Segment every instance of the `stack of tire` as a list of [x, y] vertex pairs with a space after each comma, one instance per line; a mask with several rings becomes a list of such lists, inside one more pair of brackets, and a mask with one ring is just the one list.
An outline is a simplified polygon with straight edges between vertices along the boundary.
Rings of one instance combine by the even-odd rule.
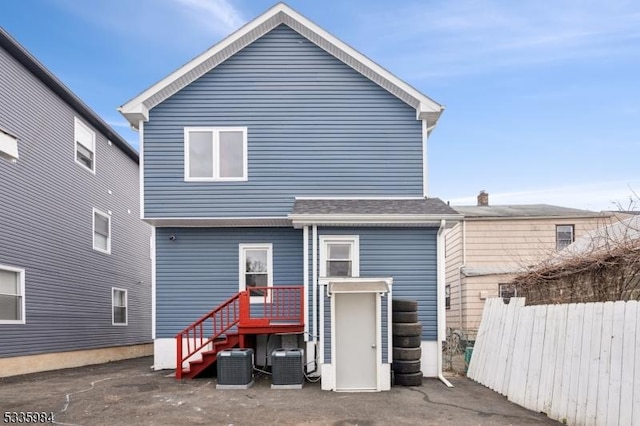
[[421, 371], [421, 344], [422, 324], [418, 322], [417, 301], [413, 300], [399, 299], [392, 299], [392, 314], [393, 360], [392, 367], [394, 374], [394, 385], [405, 386], [421, 386], [423, 375]]

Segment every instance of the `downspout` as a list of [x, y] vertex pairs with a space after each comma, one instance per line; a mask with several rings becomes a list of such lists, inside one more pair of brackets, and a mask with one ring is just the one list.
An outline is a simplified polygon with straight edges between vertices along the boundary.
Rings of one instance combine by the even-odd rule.
[[443, 365], [442, 358], [443, 343], [445, 340], [445, 323], [446, 319], [445, 302], [445, 269], [444, 244], [444, 233], [446, 220], [441, 220], [437, 235], [437, 349], [437, 363], [438, 379], [443, 382], [449, 388], [454, 387], [443, 375], [442, 369]]
[[313, 285], [312, 293], [313, 315], [313, 325], [312, 330], [314, 343], [318, 343], [318, 267], [317, 269], [318, 263], [318, 238], [317, 225], [313, 224], [312, 227], [312, 245], [313, 243], [312, 252], [312, 287]]

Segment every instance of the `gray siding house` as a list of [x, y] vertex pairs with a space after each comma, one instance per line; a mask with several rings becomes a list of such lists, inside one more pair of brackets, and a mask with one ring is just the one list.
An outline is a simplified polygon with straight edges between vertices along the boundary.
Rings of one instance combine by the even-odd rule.
[[[256, 340], [242, 339], [243, 323], [258, 304], [261, 315], [278, 303], [279, 289], [300, 288], [301, 296], [300, 346], [305, 350], [308, 374], [322, 377], [323, 390], [386, 390], [390, 387], [391, 341], [391, 298], [397, 296], [418, 300], [422, 334], [422, 370], [425, 376], [441, 376], [440, 343], [444, 330], [444, 281], [442, 231], [457, 222], [459, 215], [438, 199], [427, 197], [426, 140], [444, 108], [285, 5], [280, 3], [119, 108], [141, 135], [141, 166], [143, 170], [143, 219], [154, 227], [154, 365], [156, 369], [176, 368], [176, 377], [195, 371], [186, 359], [213, 341], [204, 336], [205, 345], [185, 348], [204, 337], [196, 332], [202, 323], [229, 309], [240, 298], [240, 313], [237, 321], [241, 344], [254, 343], [259, 359], [272, 338], [259, 335], [277, 332], [277, 324], [256, 331]], [[242, 306], [242, 293], [251, 301]]]
[[139, 219], [139, 161], [137, 152], [119, 136], [4, 30], [0, 28], [0, 230], [0, 376], [5, 376], [102, 362], [146, 354], [151, 348], [151, 270], [150, 244], [151, 227]]

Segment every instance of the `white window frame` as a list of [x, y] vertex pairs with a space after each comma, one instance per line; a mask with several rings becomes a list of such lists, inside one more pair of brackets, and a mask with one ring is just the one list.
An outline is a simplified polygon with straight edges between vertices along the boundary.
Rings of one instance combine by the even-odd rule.
[[[236, 182], [248, 180], [248, 170], [247, 127], [184, 127], [184, 180], [191, 182]], [[240, 177], [220, 177], [219, 135], [222, 132], [242, 132], [243, 138], [243, 175]], [[213, 177], [193, 177], [189, 176], [190, 168], [189, 148], [190, 140], [189, 136], [190, 132], [212, 132], [213, 156], [212, 160], [213, 164]]]
[[[96, 169], [96, 133], [92, 129], [79, 119], [76, 117], [74, 117], [74, 158], [75, 162], [87, 170], [94, 174]], [[84, 147], [91, 151], [93, 155], [92, 162], [92, 168], [87, 167], [87, 166], [78, 160], [77, 156], [78, 148], [78, 134], [77, 136], [78, 127], [81, 127], [92, 135], [92, 141], [93, 147]]]
[[[126, 289], [116, 287], [112, 287], [111, 290], [112, 301], [111, 305], [112, 321], [113, 326], [128, 326], [128, 290]], [[115, 323], [114, 307], [117, 307], [114, 305], [115, 301], [115, 291], [120, 291], [124, 292], [124, 296], [125, 306], [124, 304], [125, 312], [125, 323]]]
[[[273, 287], [273, 243], [249, 243], [247, 244], [239, 244], [239, 291], [241, 292], [247, 290], [246, 281], [246, 250], [267, 250], [267, 287]], [[250, 296], [250, 303], [259, 303], [263, 301], [265, 297], [259, 296]]]
[[360, 277], [359, 235], [320, 235], [320, 278], [335, 278], [333, 277], [327, 277], [327, 265], [326, 265], [328, 253], [328, 244], [335, 243], [343, 244], [347, 243], [351, 245], [352, 265], [352, 277]]
[[[573, 224], [556, 224], [555, 229], [556, 250], [560, 251], [575, 242], [575, 225]], [[566, 241], [564, 240], [559, 240], [558, 236], [559, 232], [559, 228], [561, 228], [562, 227], [570, 227], [571, 229], [571, 241], [567, 244], [560, 248], [559, 245], [560, 241]]]
[[0, 270], [3, 270], [16, 273], [18, 274], [19, 286], [19, 294], [17, 295], [21, 297], [21, 315], [20, 319], [16, 320], [0, 320], [0, 325], [5, 324], [26, 324], [26, 307], [25, 284], [25, 269], [4, 265], [0, 265]]
[[[94, 250], [107, 254], [111, 254], [112, 227], [111, 215], [103, 212], [93, 207], [92, 212], [92, 245]], [[107, 251], [99, 247], [96, 247], [95, 234], [95, 215], [97, 214], [107, 218], [109, 225], [109, 234], [107, 240]]]

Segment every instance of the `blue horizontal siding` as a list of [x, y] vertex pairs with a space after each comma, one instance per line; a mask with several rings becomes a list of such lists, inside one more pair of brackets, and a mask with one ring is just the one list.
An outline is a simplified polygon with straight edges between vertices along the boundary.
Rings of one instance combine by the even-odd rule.
[[[273, 243], [274, 285], [303, 285], [303, 270], [302, 231], [288, 228], [157, 228], [156, 235], [156, 329], [158, 338], [174, 337], [176, 333], [239, 291], [239, 244], [260, 243]], [[176, 237], [172, 242], [169, 238], [170, 234]]]
[[[151, 110], [150, 119], [144, 128], [145, 217], [170, 217], [283, 216], [289, 213], [295, 196], [323, 195], [422, 196], [422, 130], [414, 109], [292, 30], [282, 24]], [[184, 182], [183, 131], [185, 126], [246, 126], [248, 130], [248, 182]]]
[[[393, 297], [418, 300], [418, 317], [423, 326], [422, 341], [436, 341], [437, 334], [437, 228], [396, 228], [390, 227], [368, 228], [333, 228], [321, 227], [318, 235], [359, 235], [360, 277], [393, 277]], [[330, 321], [331, 317], [329, 310], [325, 315], [325, 362], [330, 362], [331, 334]], [[386, 317], [383, 316], [382, 328], [383, 344], [383, 362], [386, 362], [386, 351], [388, 346]], [[387, 301], [383, 299], [383, 305]], [[328, 304], [324, 308], [330, 308]]]

